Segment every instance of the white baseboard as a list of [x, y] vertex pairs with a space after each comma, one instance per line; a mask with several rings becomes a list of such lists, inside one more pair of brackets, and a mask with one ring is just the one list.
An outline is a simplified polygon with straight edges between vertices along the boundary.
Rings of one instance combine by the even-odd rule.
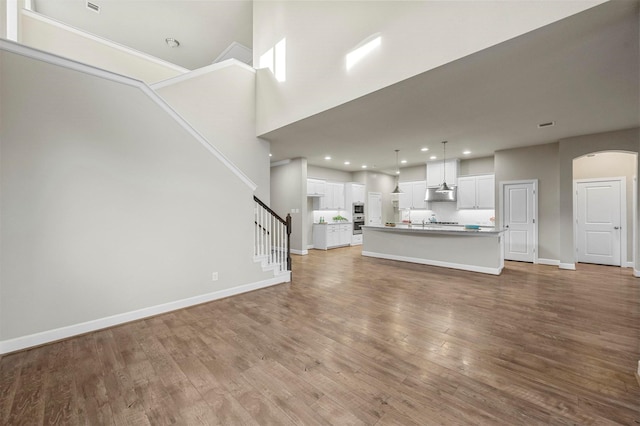
[[575, 263], [559, 263], [559, 267], [560, 269], [571, 270], [576, 270], [576, 268]]
[[554, 266], [558, 266], [560, 265], [560, 261], [556, 259], [550, 259], [542, 258], [538, 258], [537, 264], [547, 265]]
[[302, 255], [308, 255], [308, 250], [302, 250], [290, 249], [291, 254]]
[[314, 245], [309, 245], [308, 244], [307, 249], [314, 249]]
[[636, 277], [640, 278], [640, 270], [634, 268], [633, 273], [634, 277]]
[[452, 263], [443, 261], [431, 260], [386, 254], [362, 250], [362, 255], [364, 256], [394, 260], [442, 267], [481, 273], [496, 275], [500, 275], [502, 268], [494, 268], [472, 265]]
[[623, 262], [622, 267], [627, 268], [634, 268], [635, 264], [633, 261], [629, 262], [628, 260], [627, 262]]
[[184, 299], [120, 314], [55, 329], [7, 340], [0, 341], [0, 354], [5, 354], [57, 341], [78, 335], [110, 327], [156, 315], [228, 297], [291, 281], [291, 272], [288, 271], [275, 277], [261, 281]]

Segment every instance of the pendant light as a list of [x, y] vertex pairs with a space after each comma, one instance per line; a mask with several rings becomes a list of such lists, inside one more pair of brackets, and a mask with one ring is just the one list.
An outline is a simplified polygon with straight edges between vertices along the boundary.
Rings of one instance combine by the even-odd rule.
[[396, 170], [397, 180], [397, 184], [394, 190], [391, 194], [399, 194], [404, 193], [400, 190], [399, 185], [399, 172], [400, 174], [398, 163], [398, 156], [399, 150], [397, 149], [395, 150], [396, 156]]
[[453, 188], [447, 185], [446, 180], [446, 147], [447, 141], [442, 141], [443, 147], [443, 183], [437, 188], [435, 192], [438, 193], [448, 193], [453, 192]]

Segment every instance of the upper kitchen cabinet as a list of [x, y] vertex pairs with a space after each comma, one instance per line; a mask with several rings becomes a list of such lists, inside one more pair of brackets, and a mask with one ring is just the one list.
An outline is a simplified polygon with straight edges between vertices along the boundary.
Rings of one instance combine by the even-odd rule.
[[347, 206], [351, 206], [354, 203], [365, 203], [365, 185], [360, 183], [347, 183], [343, 186], [345, 186], [345, 202]]
[[427, 178], [426, 183], [427, 187], [433, 187], [440, 186], [445, 178], [448, 184], [455, 184], [458, 177], [459, 163], [459, 159], [450, 159], [445, 162], [443, 171], [443, 161], [437, 161], [427, 162], [426, 171], [426, 176]]
[[326, 181], [319, 179], [307, 179], [307, 196], [324, 196], [326, 193]]
[[363, 184], [353, 184], [351, 185], [352, 191], [352, 202], [355, 203], [365, 203], [365, 185]]
[[402, 192], [399, 196], [398, 201], [398, 209], [423, 209], [427, 208], [427, 203], [425, 200], [425, 195], [427, 186], [425, 181], [416, 181], [412, 182], [405, 182], [399, 183], [399, 187]]
[[319, 209], [324, 210], [345, 210], [345, 185], [342, 183], [337, 183], [327, 182], [325, 187], [326, 191], [325, 196], [320, 198], [319, 205]]
[[458, 209], [495, 209], [495, 178], [493, 174], [490, 175], [484, 175], [460, 177], [458, 181], [457, 197]]

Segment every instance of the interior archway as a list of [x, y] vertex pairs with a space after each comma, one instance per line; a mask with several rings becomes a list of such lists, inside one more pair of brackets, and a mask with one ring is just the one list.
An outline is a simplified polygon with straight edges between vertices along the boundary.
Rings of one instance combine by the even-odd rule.
[[[574, 158], [572, 168], [574, 185], [583, 185], [605, 179], [618, 178], [622, 188], [621, 200], [622, 209], [619, 213], [621, 221], [619, 235], [619, 267], [632, 267], [634, 264], [637, 235], [636, 225], [637, 221], [637, 186], [638, 154], [634, 152], [618, 151], [597, 151]], [[582, 249], [578, 233], [574, 230], [574, 250], [578, 253]], [[578, 211], [579, 207], [574, 201], [574, 226], [578, 226]], [[576, 255], [576, 262], [595, 263], [602, 263], [598, 260], [580, 259]], [[578, 191], [573, 191], [573, 197], [575, 202]]]

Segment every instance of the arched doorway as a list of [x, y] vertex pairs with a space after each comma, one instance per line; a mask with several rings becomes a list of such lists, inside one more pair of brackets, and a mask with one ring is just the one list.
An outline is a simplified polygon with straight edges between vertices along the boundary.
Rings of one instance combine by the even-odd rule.
[[634, 266], [637, 216], [637, 154], [623, 151], [601, 151], [590, 153], [573, 159], [573, 178], [574, 186], [573, 197], [574, 247], [577, 263], [593, 263], [626, 267]]

